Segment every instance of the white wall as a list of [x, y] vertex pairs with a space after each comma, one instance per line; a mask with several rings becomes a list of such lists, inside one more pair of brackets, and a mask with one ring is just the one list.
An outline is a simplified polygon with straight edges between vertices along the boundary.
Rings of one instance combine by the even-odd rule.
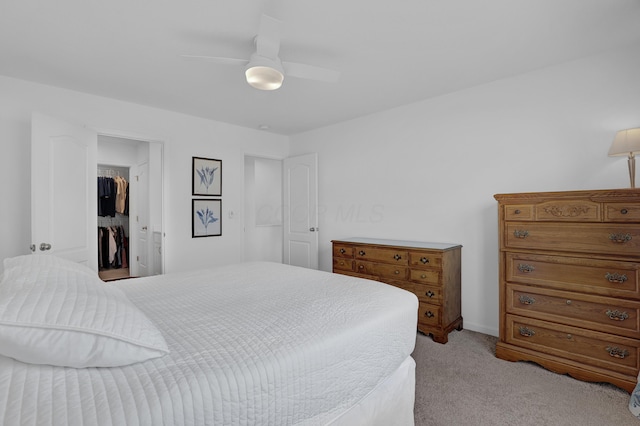
[[142, 159], [143, 163], [148, 161], [148, 150], [144, 150], [141, 145], [147, 146], [147, 143], [139, 141], [112, 137], [102, 135], [98, 135], [97, 156], [97, 160], [98, 164], [130, 167], [138, 164], [138, 160], [139, 151], [146, 153], [146, 157]]
[[481, 86], [294, 136], [291, 140], [292, 155], [308, 152], [319, 152], [320, 269], [331, 270], [331, 240], [359, 236], [457, 243], [462, 244], [462, 306], [465, 327], [494, 335], [498, 334], [498, 257], [496, 193], [614, 188], [629, 187], [625, 158], [608, 158], [607, 151], [616, 130], [640, 125], [640, 45]]
[[[162, 110], [4, 77], [0, 77], [0, 178], [3, 184], [0, 190], [0, 258], [29, 253], [30, 235], [30, 117], [33, 110], [114, 135], [164, 142], [165, 190], [165, 271], [170, 272], [209, 265], [230, 263], [242, 260], [242, 217], [244, 152], [283, 159], [288, 153], [288, 137], [282, 136]], [[223, 160], [223, 234], [219, 237], [191, 239], [191, 156], [209, 157]], [[233, 219], [228, 218], [229, 210], [236, 214]]]

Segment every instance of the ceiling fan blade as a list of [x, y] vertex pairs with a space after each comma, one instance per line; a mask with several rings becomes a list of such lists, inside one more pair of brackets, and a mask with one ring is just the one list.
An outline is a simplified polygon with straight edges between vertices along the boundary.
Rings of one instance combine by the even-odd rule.
[[306, 79], [330, 82], [337, 82], [340, 76], [340, 72], [328, 69], [310, 65], [283, 61], [282, 64], [285, 71], [285, 75], [288, 76]]
[[180, 56], [186, 59], [202, 61], [215, 63], [227, 65], [246, 65], [249, 61], [245, 59], [241, 59], [222, 57], [216, 57], [196, 55], [182, 55]]
[[255, 40], [256, 48], [256, 53], [260, 56], [272, 59], [276, 59], [278, 55], [280, 44], [281, 36], [282, 22], [267, 15], [262, 14], [261, 18], [259, 30]]

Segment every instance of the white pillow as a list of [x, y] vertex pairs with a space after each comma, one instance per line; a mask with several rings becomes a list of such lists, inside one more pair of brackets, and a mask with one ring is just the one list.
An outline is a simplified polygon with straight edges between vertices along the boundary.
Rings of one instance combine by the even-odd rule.
[[0, 287], [0, 354], [23, 362], [80, 368], [122, 366], [162, 356], [169, 352], [163, 336], [147, 317], [131, 302], [121, 290], [81, 271], [52, 266], [26, 267], [14, 265], [6, 271]]
[[40, 267], [55, 267], [85, 273], [94, 276], [98, 274], [96, 272], [85, 265], [53, 255], [35, 254], [28, 254], [4, 259], [3, 265], [5, 271], [17, 267], [37, 268]]

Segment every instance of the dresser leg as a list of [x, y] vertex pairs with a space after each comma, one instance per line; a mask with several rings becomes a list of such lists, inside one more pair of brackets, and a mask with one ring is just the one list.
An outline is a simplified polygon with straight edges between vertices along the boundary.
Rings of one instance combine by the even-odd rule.
[[448, 334], [441, 335], [437, 335], [433, 334], [433, 340], [438, 343], [445, 344], [448, 342]]

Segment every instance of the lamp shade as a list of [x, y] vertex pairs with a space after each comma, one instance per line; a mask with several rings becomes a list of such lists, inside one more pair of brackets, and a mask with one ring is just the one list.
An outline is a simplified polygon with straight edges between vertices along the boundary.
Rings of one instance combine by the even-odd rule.
[[640, 128], [624, 129], [617, 132], [612, 143], [608, 153], [609, 156], [616, 156], [629, 155], [640, 151]]
[[284, 77], [284, 72], [279, 59], [274, 60], [255, 54], [251, 58], [246, 68], [245, 74], [247, 83], [256, 89], [265, 90], [275, 90], [281, 87]]

